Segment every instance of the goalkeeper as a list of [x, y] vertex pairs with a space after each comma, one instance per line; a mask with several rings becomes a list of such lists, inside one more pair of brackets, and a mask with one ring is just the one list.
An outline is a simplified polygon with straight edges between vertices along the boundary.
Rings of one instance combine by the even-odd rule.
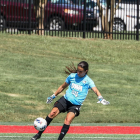
[[[102, 103], [103, 105], [107, 105], [110, 103], [104, 99], [92, 80], [87, 74], [88, 72], [88, 63], [84, 61], [83, 61], [78, 64], [77, 69], [76, 69], [74, 65], [65, 67], [67, 68], [67, 69], [66, 73], [69, 74], [65, 81], [57, 90], [53, 95], [47, 98], [47, 103], [51, 103], [56, 96], [61, 93], [64, 89], [68, 87], [66, 94], [57, 101], [54, 104], [54, 106], [49, 115], [46, 117], [47, 125], [48, 126], [51, 122], [58, 114], [63, 112], [67, 112], [66, 118], [65, 118], [63, 127], [62, 127], [58, 140], [62, 140], [68, 131], [71, 123], [75, 117], [76, 117], [80, 114], [80, 110], [81, 106], [87, 95], [89, 89], [93, 90], [94, 92], [97, 96], [99, 101], [96, 103]], [[39, 131], [36, 135], [31, 138], [31, 140], [36, 140], [40, 138], [43, 132], [44, 131]]]

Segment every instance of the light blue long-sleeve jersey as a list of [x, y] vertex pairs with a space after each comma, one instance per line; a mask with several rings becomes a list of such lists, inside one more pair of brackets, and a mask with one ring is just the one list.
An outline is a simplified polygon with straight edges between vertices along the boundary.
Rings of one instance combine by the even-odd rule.
[[69, 84], [69, 86], [67, 90], [65, 96], [64, 94], [64, 98], [72, 103], [72, 104], [77, 105], [82, 105], [82, 104], [86, 97], [88, 93], [88, 90], [92, 88], [93, 87], [95, 87], [95, 85], [91, 78], [90, 79], [88, 75], [86, 75], [83, 77], [79, 77], [77, 73], [72, 73], [67, 77], [65, 82]]

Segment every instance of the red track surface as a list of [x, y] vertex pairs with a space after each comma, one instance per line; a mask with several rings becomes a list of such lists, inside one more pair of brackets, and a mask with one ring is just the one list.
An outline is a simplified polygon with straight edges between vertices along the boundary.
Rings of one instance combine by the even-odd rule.
[[[140, 134], [140, 127], [138, 126], [71, 126], [68, 132], [68, 133], [79, 134]], [[22, 126], [8, 125], [10, 126], [6, 125], [0, 125], [0, 133], [37, 133], [37, 132], [33, 126]], [[61, 130], [62, 126], [48, 126], [48, 127], [45, 131], [44, 133], [59, 133]]]

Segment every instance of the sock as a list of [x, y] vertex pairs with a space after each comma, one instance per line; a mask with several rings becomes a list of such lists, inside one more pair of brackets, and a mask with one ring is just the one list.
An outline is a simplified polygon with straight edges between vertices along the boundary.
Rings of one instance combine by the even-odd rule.
[[53, 119], [52, 119], [47, 116], [45, 120], [47, 121], [47, 126], [50, 124]]
[[[47, 116], [45, 120], [47, 121], [47, 126], [49, 126], [49, 125], [53, 119], [52, 119]], [[38, 133], [41, 137], [41, 134], [46, 130], [42, 131], [39, 131]]]
[[62, 140], [68, 131], [70, 126], [71, 125], [68, 125], [64, 124], [61, 130], [61, 132], [59, 136], [58, 140]]

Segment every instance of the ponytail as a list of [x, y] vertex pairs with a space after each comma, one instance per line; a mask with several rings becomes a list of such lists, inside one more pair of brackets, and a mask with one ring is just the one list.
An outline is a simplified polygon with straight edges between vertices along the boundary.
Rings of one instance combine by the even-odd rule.
[[70, 66], [66, 66], [66, 68], [65, 73], [69, 75], [72, 73], [77, 73], [77, 71], [76, 66], [75, 68], [73, 61], [72, 64]]

